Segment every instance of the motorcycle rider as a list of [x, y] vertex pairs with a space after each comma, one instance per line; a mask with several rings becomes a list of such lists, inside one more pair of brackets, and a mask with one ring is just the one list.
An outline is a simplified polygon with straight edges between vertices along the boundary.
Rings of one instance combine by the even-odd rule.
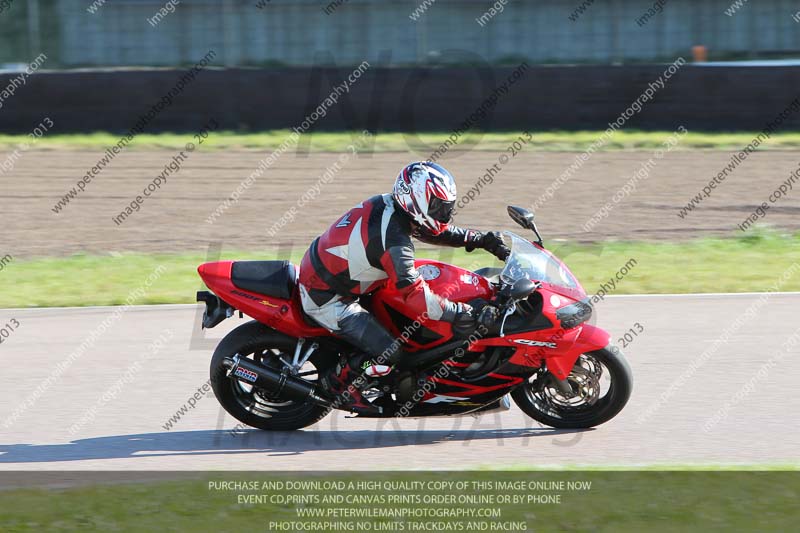
[[312, 242], [300, 265], [299, 283], [302, 306], [307, 315], [357, 348], [359, 352], [339, 363], [331, 374], [323, 377], [331, 391], [338, 395], [342, 405], [357, 413], [379, 413], [381, 409], [363, 398], [361, 393], [366, 379], [355, 381], [362, 370], [366, 378], [387, 375], [402, 354], [401, 345], [358, 301], [359, 296], [371, 293], [388, 282], [401, 291], [408, 310], [428, 318], [452, 323], [454, 334], [468, 336], [477, 326], [474, 310], [468, 304], [454, 302], [433, 293], [414, 267], [414, 247], [411, 236], [427, 243], [466, 248], [467, 252], [481, 247], [504, 261], [510, 253], [498, 233], [459, 228], [450, 224], [456, 199], [456, 186], [452, 175], [440, 165], [430, 162], [414, 162], [402, 169], [395, 182], [392, 193], [375, 196], [360, 203], [343, 215], [324, 233]]

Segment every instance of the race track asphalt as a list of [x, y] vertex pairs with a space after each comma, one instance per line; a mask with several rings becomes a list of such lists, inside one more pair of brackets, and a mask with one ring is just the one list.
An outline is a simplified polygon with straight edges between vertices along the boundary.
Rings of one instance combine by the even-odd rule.
[[[216, 340], [243, 321], [232, 317], [205, 337], [197, 329], [199, 307], [186, 305], [132, 307], [123, 312], [114, 307], [0, 310], [0, 324], [15, 319], [20, 325], [0, 346], [0, 470], [307, 470], [462, 469], [480, 467], [607, 465], [763, 464], [797, 464], [800, 448], [798, 377], [800, 373], [800, 325], [797, 321], [800, 294], [611, 296], [597, 306], [597, 324], [618, 337], [638, 322], [644, 330], [625, 351], [635, 374], [634, 392], [626, 409], [609, 423], [587, 431], [556, 431], [529, 420], [516, 405], [506, 413], [473, 417], [375, 421], [331, 415], [309, 430], [276, 434], [255, 430], [231, 433], [238, 422], [221, 410], [212, 394], [203, 397], [168, 430], [164, 425], [208, 379], [208, 362]], [[154, 355], [147, 349], [159, 336], [166, 344]]]

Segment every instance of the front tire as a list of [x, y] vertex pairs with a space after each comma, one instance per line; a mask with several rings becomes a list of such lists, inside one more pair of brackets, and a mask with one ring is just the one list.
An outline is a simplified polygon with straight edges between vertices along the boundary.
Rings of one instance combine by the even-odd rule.
[[[232, 357], [238, 353], [242, 357], [279, 369], [283, 365], [277, 357], [282, 356], [286, 360], [290, 360], [298, 340], [282, 334], [256, 321], [251, 321], [235, 329], [223, 338], [213, 354], [210, 366], [211, 383], [216, 398], [226, 411], [239, 421], [250, 426], [263, 430], [288, 431], [300, 429], [316, 423], [327, 414], [328, 409], [312, 402], [279, 401], [269, 398], [265, 392], [226, 376], [228, 371], [223, 362], [226, 357]], [[319, 369], [314, 362], [320, 357], [318, 353], [309, 360], [307, 371]], [[314, 381], [316, 377], [312, 374], [303, 378]]]
[[[555, 385], [554, 378], [549, 372], [544, 371], [537, 374], [530, 380], [513, 391], [511, 395], [517, 405], [530, 417], [548, 426], [561, 429], [581, 429], [590, 428], [606, 422], [618, 414], [628, 402], [632, 390], [633, 378], [631, 370], [623, 354], [615, 346], [580, 355], [567, 380], [572, 390], [572, 395], [566, 395]], [[608, 379], [607, 387], [602, 382], [604, 376]]]

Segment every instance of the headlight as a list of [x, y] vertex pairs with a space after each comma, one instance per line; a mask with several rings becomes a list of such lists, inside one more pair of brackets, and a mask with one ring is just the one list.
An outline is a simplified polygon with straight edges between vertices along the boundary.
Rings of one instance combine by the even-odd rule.
[[561, 308], [556, 311], [556, 316], [560, 322], [563, 329], [571, 329], [589, 320], [592, 315], [592, 307], [587, 303], [588, 299], [576, 302]]

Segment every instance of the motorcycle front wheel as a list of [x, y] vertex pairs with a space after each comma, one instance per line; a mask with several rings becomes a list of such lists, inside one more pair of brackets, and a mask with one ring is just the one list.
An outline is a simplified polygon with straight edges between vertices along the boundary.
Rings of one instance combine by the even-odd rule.
[[604, 423], [616, 416], [626, 405], [632, 391], [633, 379], [631, 370], [623, 354], [615, 347], [608, 347], [603, 349], [583, 354], [579, 357], [566, 381], [570, 389], [568, 394], [556, 381], [554, 376], [545, 370], [541, 371], [511, 393], [516, 404], [530, 417], [548, 426], [563, 429], [580, 429], [593, 427]]

